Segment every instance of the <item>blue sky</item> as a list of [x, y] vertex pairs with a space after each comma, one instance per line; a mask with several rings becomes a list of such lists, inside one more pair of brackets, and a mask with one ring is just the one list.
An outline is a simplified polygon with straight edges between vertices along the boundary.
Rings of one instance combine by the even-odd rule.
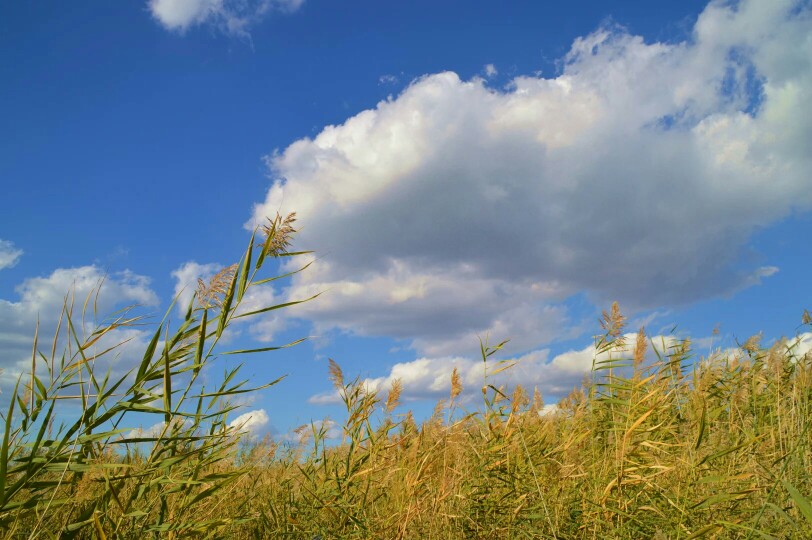
[[286, 381], [247, 403], [245, 411], [266, 411], [262, 429], [282, 433], [313, 418], [340, 418], [326, 375], [328, 357], [383, 389], [395, 376], [403, 379], [408, 406], [424, 412], [446, 393], [450, 370], [457, 365], [471, 391], [478, 387], [477, 334], [511, 340], [505, 355], [523, 358], [505, 382], [539, 386], [551, 403], [581, 380], [600, 312], [617, 298], [631, 320], [656, 335], [674, 326], [707, 349], [713, 327], [721, 326], [714, 346], [728, 346], [760, 331], [769, 340], [798, 332], [801, 312], [812, 305], [808, 282], [812, 229], [812, 14], [807, 3], [789, 0], [766, 2], [413, 2], [394, 4], [308, 0], [159, 0], [139, 3], [12, 3], [2, 8], [0, 39], [0, 176], [3, 212], [0, 216], [0, 387], [5, 391], [23, 364], [38, 313], [45, 329], [52, 325], [66, 287], [88, 288], [106, 274], [105, 307], [141, 302], [150, 313], [161, 313], [183, 285], [212, 274], [239, 255], [252, 226], [277, 210], [298, 212], [301, 229], [296, 246], [320, 254], [310, 271], [256, 299], [283, 301], [325, 289], [318, 301], [239, 330], [233, 339], [242, 343], [278, 343], [305, 335], [316, 337], [302, 347], [248, 360], [245, 373], [264, 380], [288, 373]]

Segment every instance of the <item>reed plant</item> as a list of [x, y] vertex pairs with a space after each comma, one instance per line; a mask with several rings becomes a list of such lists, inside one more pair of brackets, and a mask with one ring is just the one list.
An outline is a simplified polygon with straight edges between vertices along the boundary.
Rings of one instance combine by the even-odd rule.
[[[200, 287], [176, 330], [165, 320], [158, 324], [136, 368], [125, 374], [98, 373], [96, 361], [116, 348], [89, 353], [104, 335], [142, 322], [125, 310], [84, 335], [72, 302], [66, 301], [61, 327], [45, 352], [36, 337], [31, 372], [20, 380], [7, 406], [0, 460], [0, 524], [5, 538], [361, 538], [401, 539], [524, 538], [577, 539], [812, 538], [812, 355], [800, 351], [798, 338], [782, 339], [765, 348], [756, 336], [737, 347], [699, 356], [689, 339], [667, 338], [654, 343], [642, 327], [635, 335], [626, 333], [624, 317], [616, 304], [603, 316], [591, 375], [550, 411], [538, 390], [497, 386], [500, 372], [511, 369], [513, 363], [499, 359], [507, 342], [480, 345], [485, 378], [472, 403], [457, 371], [452, 372], [448, 398], [439, 402], [433, 415], [418, 423], [411, 412], [397, 414], [402, 388], [398, 380], [379, 395], [359, 378], [346, 377], [338, 363], [330, 360], [328, 375], [345, 408], [340, 441], [329, 440], [330, 423], [318, 421], [297, 430], [299, 442], [243, 441], [228, 421], [232, 397], [273, 385], [277, 380], [253, 389], [239, 379], [238, 369], [228, 370], [217, 387], [203, 388], [199, 373], [223, 355], [269, 352], [280, 346], [249, 350], [219, 351], [221, 338], [231, 324], [296, 302], [246, 310], [241, 307], [247, 291], [278, 278], [257, 276], [267, 258], [288, 257], [293, 220], [276, 218], [252, 240], [240, 261]], [[133, 417], [159, 419], [160, 430], [140, 433], [121, 428]], [[79, 418], [54, 428], [58, 403], [77, 402]], [[812, 319], [805, 311], [799, 333], [812, 331]], [[69, 337], [62, 354], [54, 352]]]

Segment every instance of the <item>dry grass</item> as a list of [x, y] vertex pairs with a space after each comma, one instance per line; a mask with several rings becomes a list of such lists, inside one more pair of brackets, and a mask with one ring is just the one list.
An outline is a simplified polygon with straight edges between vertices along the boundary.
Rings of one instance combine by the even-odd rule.
[[[0, 460], [2, 486], [0, 525], [6, 538], [397, 538], [544, 538], [569, 539], [812, 538], [812, 432], [812, 357], [798, 355], [791, 338], [764, 349], [757, 336], [736, 350], [696, 359], [688, 340], [676, 341], [654, 362], [645, 362], [649, 341], [642, 328], [630, 350], [623, 341], [625, 319], [616, 304], [604, 316], [592, 376], [547, 415], [537, 389], [531, 399], [523, 388], [502, 389], [484, 380], [481, 404], [468, 413], [459, 407], [462, 386], [458, 372], [452, 373], [449, 396], [423, 424], [416, 424], [411, 413], [394, 416], [403, 386], [396, 380], [384, 401], [356, 379], [349, 380], [332, 359], [328, 374], [347, 408], [340, 443], [328, 442], [325, 422], [301, 428], [301, 444], [241, 443], [227, 421], [229, 397], [247, 389], [231, 371], [217, 389], [203, 390], [197, 378], [202, 366], [213, 361], [219, 337], [235, 318], [257, 315], [284, 305], [235, 314], [245, 291], [277, 278], [255, 279], [265, 257], [288, 256], [292, 219], [274, 219], [255, 258], [254, 238], [240, 263], [200, 289], [180, 327], [173, 332], [161, 322], [138, 368], [119, 378], [98, 374], [85, 354], [99, 335], [137, 322], [124, 313], [85, 336], [77, 335], [71, 304], [66, 302], [64, 327], [73, 341], [68, 355], [43, 354], [35, 343], [37, 372], [19, 384], [7, 411]], [[151, 415], [165, 421], [162, 433], [139, 437], [116, 429], [132, 413]], [[70, 394], [85, 410], [80, 420], [53, 429], [55, 404]], [[496, 357], [504, 342], [492, 348], [483, 342], [480, 354], [490, 377], [512, 366]]]

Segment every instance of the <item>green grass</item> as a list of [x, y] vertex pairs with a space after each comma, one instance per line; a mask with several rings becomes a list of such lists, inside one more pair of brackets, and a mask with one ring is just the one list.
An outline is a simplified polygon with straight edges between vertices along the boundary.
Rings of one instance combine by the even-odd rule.
[[[99, 373], [94, 362], [117, 349], [95, 352], [95, 346], [107, 333], [143, 323], [126, 309], [86, 333], [82, 321], [92, 298], [79, 310], [66, 299], [58, 334], [45, 345], [36, 336], [31, 372], [21, 378], [3, 415], [3, 438], [0, 450], [0, 535], [7, 538], [550, 538], [567, 539], [812, 538], [812, 408], [812, 356], [799, 356], [791, 338], [764, 350], [754, 338], [737, 350], [696, 358], [688, 340], [673, 341], [655, 362], [645, 362], [648, 340], [641, 329], [635, 344], [623, 343], [624, 319], [616, 305], [605, 315], [592, 376], [548, 414], [541, 414], [542, 398], [521, 388], [501, 389], [484, 380], [481, 403], [468, 412], [457, 404], [462, 389], [457, 376], [432, 417], [418, 425], [410, 414], [394, 415], [401, 388], [396, 383], [386, 397], [367, 391], [358, 378], [347, 380], [338, 365], [331, 362], [329, 375], [347, 408], [341, 443], [329, 444], [323, 424], [303, 427], [300, 445], [240, 441], [238, 432], [228, 427], [231, 399], [251, 390], [235, 368], [214, 388], [203, 388], [199, 373], [222, 356], [272, 350], [221, 351], [220, 337], [236, 320], [291, 306], [284, 303], [247, 312], [240, 308], [246, 292], [278, 277], [260, 277], [266, 260], [287, 256], [293, 220], [277, 218], [250, 245], [239, 262], [199, 288], [178, 328], [159, 322], [138, 366], [126, 374]], [[483, 343], [481, 354], [491, 376], [511, 365], [497, 359], [502, 346]], [[160, 433], [142, 434], [120, 427], [152, 417], [164, 425]], [[55, 411], [68, 401], [82, 406], [80, 418], [62, 424]]]

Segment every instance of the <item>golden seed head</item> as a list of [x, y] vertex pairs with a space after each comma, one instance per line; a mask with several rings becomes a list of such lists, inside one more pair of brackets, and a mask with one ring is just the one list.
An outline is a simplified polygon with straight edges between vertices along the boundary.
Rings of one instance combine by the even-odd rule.
[[633, 358], [634, 366], [637, 367], [642, 363], [645, 358], [647, 347], [647, 340], [644, 327], [641, 327], [637, 335], [636, 344]]
[[391, 412], [398, 405], [402, 389], [402, 384], [400, 379], [393, 379], [390, 390], [387, 398], [386, 405], [386, 411]]
[[514, 390], [511, 400], [511, 407], [512, 413], [515, 413], [526, 406], [530, 402], [523, 387], [518, 383]]
[[329, 360], [329, 365], [328, 369], [329, 373], [329, 377], [336, 389], [340, 390], [344, 388], [344, 378], [343, 373], [339, 365], [331, 358]]
[[292, 226], [296, 219], [296, 213], [292, 212], [283, 218], [278, 212], [274, 218], [267, 218], [268, 223], [262, 226], [262, 230], [265, 236], [265, 241], [268, 245], [267, 255], [278, 256], [287, 252], [287, 248], [290, 247], [293, 234], [298, 231]]
[[601, 326], [607, 334], [613, 338], [613, 341], [622, 347], [623, 341], [622, 332], [625, 326], [626, 319], [620, 311], [619, 306], [617, 301], [612, 303], [610, 312], [603, 311], [600, 323]]
[[222, 307], [223, 298], [231, 285], [238, 268], [237, 263], [233, 265], [223, 268], [212, 277], [208, 284], [198, 277], [197, 297], [197, 301], [200, 306], [204, 308]]
[[742, 344], [742, 349], [748, 352], [752, 353], [757, 352], [760, 348], [760, 343], [762, 338], [761, 334], [755, 334], [747, 339], [743, 345]]
[[812, 324], [812, 316], [808, 310], [804, 310], [802, 317], [802, 324]]
[[544, 403], [542, 394], [538, 387], [534, 388], [532, 408], [537, 412], [542, 410], [544, 406]]
[[445, 400], [440, 399], [436, 404], [434, 410], [432, 414], [432, 420], [439, 420], [442, 418], [442, 414], [446, 404]]
[[456, 367], [452, 370], [451, 381], [451, 399], [453, 400], [460, 395], [463, 389], [460, 376]]

